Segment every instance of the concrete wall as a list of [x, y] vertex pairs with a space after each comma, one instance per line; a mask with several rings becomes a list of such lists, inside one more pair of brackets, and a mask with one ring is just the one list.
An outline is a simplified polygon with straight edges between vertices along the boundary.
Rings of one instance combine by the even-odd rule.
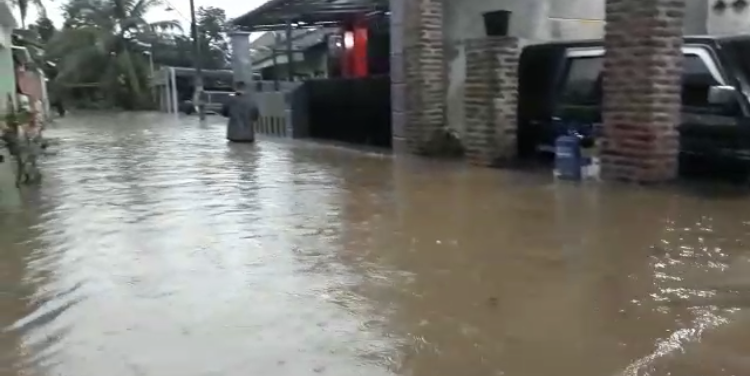
[[708, 34], [708, 28], [707, 28], [709, 13], [709, 2], [712, 0], [687, 0], [686, 2], [685, 15], [683, 27], [683, 31], [685, 34], [700, 35]]
[[14, 68], [11, 49], [4, 46], [5, 45], [0, 45], [0, 114], [6, 113], [8, 101], [8, 94], [12, 94], [12, 98], [15, 98], [15, 93], [16, 81], [14, 72]]
[[[16, 85], [15, 70], [13, 61], [12, 44], [11, 35], [15, 24], [11, 14], [0, 15], [0, 114], [6, 112], [8, 94], [11, 94], [13, 99], [15, 99]], [[0, 13], [6, 13], [10, 11], [4, 3], [0, 7]]]
[[[710, 34], [721, 35], [728, 35], [735, 34], [750, 33], [750, 7], [743, 9], [745, 10], [738, 11], [730, 7], [729, 7], [722, 11], [717, 11], [713, 9], [713, 5], [717, 0], [709, 0], [707, 12], [708, 20], [708, 31]], [[725, 3], [731, 3], [731, 1], [725, 1]]]

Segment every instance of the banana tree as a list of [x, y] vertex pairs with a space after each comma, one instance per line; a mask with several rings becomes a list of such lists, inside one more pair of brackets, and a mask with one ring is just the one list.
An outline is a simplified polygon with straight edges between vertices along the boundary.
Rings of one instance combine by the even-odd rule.
[[63, 8], [66, 19], [64, 28], [54, 36], [48, 45], [47, 56], [58, 64], [58, 74], [56, 80], [63, 84], [95, 83], [115, 102], [119, 98], [134, 99], [136, 103], [143, 103], [143, 99], [148, 97], [147, 82], [149, 75], [149, 66], [144, 45], [140, 40], [147, 40], [167, 31], [180, 29], [179, 23], [174, 20], [155, 22], [147, 22], [144, 17], [149, 10], [163, 5], [160, 0], [72, 0]]
[[44, 4], [43, 0], [11, 0], [11, 4], [19, 10], [21, 29], [25, 29], [26, 25], [25, 21], [28, 14], [29, 6], [34, 6], [41, 17], [46, 18], [46, 8]]

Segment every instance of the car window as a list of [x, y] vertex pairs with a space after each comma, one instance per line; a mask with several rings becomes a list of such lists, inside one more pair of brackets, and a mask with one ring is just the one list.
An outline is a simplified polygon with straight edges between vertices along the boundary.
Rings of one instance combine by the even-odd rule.
[[[601, 81], [603, 66], [603, 56], [594, 56], [592, 57], [577, 57], [569, 58], [564, 84], [561, 93], [561, 101], [562, 105], [594, 106], [600, 104], [602, 98]], [[720, 85], [701, 57], [695, 54], [686, 54], [683, 64], [682, 88], [681, 93], [684, 112], [698, 113], [732, 115], [733, 109], [726, 106], [709, 104], [708, 99], [708, 94], [711, 86]]]
[[561, 103], [568, 105], [596, 105], [601, 102], [600, 79], [603, 67], [603, 56], [595, 56], [593, 57], [576, 57], [569, 60], [567, 72], [562, 94]]
[[683, 64], [682, 88], [681, 92], [682, 96], [683, 111], [692, 113], [725, 114], [729, 109], [723, 105], [715, 105], [708, 102], [708, 95], [711, 86], [720, 85], [703, 60], [698, 55], [692, 54], [686, 54]]
[[213, 92], [209, 93], [210, 98], [209, 100], [214, 102], [219, 101], [223, 101], [229, 98], [233, 93], [234, 92]]
[[750, 41], [740, 40], [731, 40], [720, 42], [724, 54], [730, 61], [736, 70], [735, 76], [743, 83], [742, 87], [747, 91], [750, 86]]

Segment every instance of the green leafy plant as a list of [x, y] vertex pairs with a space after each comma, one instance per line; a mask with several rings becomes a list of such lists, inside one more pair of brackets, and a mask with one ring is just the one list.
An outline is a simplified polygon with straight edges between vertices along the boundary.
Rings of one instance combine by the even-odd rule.
[[39, 136], [31, 140], [22, 130], [23, 126], [30, 123], [33, 119], [33, 114], [26, 110], [17, 110], [10, 94], [7, 96], [7, 107], [8, 111], [3, 117], [5, 125], [1, 132], [0, 138], [3, 142], [16, 163], [16, 185], [35, 183], [41, 181], [41, 175], [36, 166], [37, 151], [36, 153], [35, 143], [43, 142]]
[[11, 111], [4, 116], [4, 120], [9, 129], [15, 132], [17, 132], [20, 126], [30, 123], [34, 115], [28, 111], [24, 110], [19, 111]]

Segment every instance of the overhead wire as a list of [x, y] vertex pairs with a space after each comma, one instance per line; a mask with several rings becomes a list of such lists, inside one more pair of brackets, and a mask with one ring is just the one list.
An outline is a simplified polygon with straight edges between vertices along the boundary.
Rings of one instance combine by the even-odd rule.
[[188, 22], [191, 22], [191, 19], [180, 12], [177, 7], [176, 7], [168, 0], [164, 0], [164, 2], [167, 6], [167, 11], [174, 11], [179, 16]]

